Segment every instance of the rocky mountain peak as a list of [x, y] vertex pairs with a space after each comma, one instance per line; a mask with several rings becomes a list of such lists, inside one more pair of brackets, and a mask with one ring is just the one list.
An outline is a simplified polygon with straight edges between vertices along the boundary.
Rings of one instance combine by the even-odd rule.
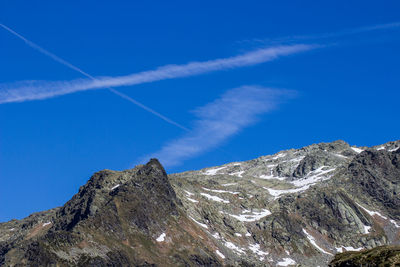
[[154, 176], [163, 177], [167, 177], [167, 174], [165, 170], [161, 164], [158, 159], [153, 158], [151, 159], [150, 159], [148, 163], [141, 168], [140, 168], [139, 172], [143, 173], [148, 176]]
[[[133, 169], [122, 171], [115, 171], [105, 170], [95, 173], [84, 186], [82, 186], [77, 194], [61, 208], [57, 214], [58, 218], [57, 223], [54, 224], [55, 229], [71, 230], [77, 224], [81, 221], [97, 215], [103, 213], [107, 205], [118, 200], [125, 202], [131, 201], [133, 203], [126, 203], [126, 205], [135, 206], [137, 212], [141, 211], [143, 213], [142, 218], [148, 217], [153, 208], [164, 210], [159, 214], [163, 214], [168, 211], [173, 214], [177, 214], [175, 207], [177, 201], [175, 193], [171, 186], [166, 173], [164, 169], [157, 159], [151, 159], [147, 164], [138, 166]], [[144, 209], [149, 211], [145, 213]]]

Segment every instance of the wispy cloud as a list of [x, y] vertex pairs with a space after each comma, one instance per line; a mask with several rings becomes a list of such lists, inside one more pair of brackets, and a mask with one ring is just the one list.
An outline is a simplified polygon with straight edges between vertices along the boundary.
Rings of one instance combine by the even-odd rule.
[[400, 22], [394, 22], [390, 23], [382, 24], [378, 24], [367, 26], [349, 29], [344, 30], [324, 35], [329, 36], [347, 35], [352, 34], [362, 33], [380, 30], [393, 29], [400, 28]]
[[400, 29], [400, 22], [391, 22], [393, 23], [378, 24], [360, 27], [344, 29], [342, 30], [330, 32], [325, 32], [317, 34], [295, 35], [286, 36], [274, 38], [264, 38], [262, 39], [258, 38], [247, 40], [239, 41], [242, 43], [257, 43], [265, 45], [266, 44], [284, 44], [300, 42], [313, 41], [329, 40], [330, 39], [339, 38], [361, 34], [365, 33], [369, 33], [381, 31], [386, 30], [393, 30]]
[[292, 39], [294, 41], [310, 39], [310, 40], [325, 39], [342, 37], [355, 35], [359, 34], [385, 30], [396, 29], [400, 28], [400, 22], [396, 22], [392, 23], [384, 24], [379, 24], [361, 27], [355, 28], [346, 29], [334, 32], [328, 32], [319, 34], [311, 35], [305, 35], [293, 36]]
[[181, 65], [166, 65], [153, 70], [136, 73], [127, 76], [111, 77], [97, 77], [94, 79], [80, 79], [69, 81], [56, 81], [52, 82], [44, 81], [26, 81], [14, 83], [6, 83], [0, 84], [0, 103], [21, 102], [31, 100], [37, 100], [49, 98], [81, 91], [99, 89], [104, 89], [112, 87], [128, 86], [170, 79], [192, 76], [215, 71], [231, 69], [259, 64], [277, 59], [280, 57], [302, 52], [317, 48], [317, 45], [309, 45], [297, 44], [295, 45], [288, 45], [265, 48], [256, 50], [236, 56], [200, 62], [193, 62]]
[[175, 166], [180, 164], [185, 160], [195, 157], [211, 149], [216, 147], [229, 138], [236, 134], [244, 128], [255, 123], [260, 115], [272, 110], [289, 97], [294, 95], [293, 91], [273, 89], [255, 86], [242, 86], [228, 91], [216, 100], [202, 107], [196, 109], [194, 112], [197, 118], [192, 131], [187, 133], [180, 138], [169, 142], [162, 147], [159, 151], [147, 156], [142, 159], [144, 161], [151, 157], [156, 157], [167, 167]]

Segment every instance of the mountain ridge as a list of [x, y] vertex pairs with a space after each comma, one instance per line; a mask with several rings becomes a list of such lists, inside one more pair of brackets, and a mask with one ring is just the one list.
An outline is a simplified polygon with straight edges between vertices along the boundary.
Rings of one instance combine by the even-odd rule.
[[0, 265], [11, 266], [24, 266], [18, 263], [42, 266], [274, 266], [327, 266], [336, 253], [373, 248], [381, 245], [400, 244], [400, 208], [400, 141], [395, 141], [373, 147], [353, 147], [340, 140], [335, 142], [315, 144], [298, 149], [291, 149], [243, 162], [235, 162], [199, 170], [167, 175], [161, 164], [155, 159], [129, 170], [121, 171], [104, 170], [94, 174], [64, 206], [31, 215], [22, 220], [14, 220], [0, 224]]

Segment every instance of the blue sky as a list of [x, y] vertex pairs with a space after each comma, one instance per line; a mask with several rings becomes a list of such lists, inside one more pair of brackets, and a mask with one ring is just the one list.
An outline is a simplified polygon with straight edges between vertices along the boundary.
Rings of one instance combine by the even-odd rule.
[[[23, 218], [33, 212], [60, 206], [71, 197], [93, 172], [103, 169], [124, 170], [153, 156], [158, 157], [170, 173], [218, 165], [228, 162], [246, 160], [285, 149], [342, 139], [353, 145], [374, 145], [399, 139], [400, 127], [398, 119], [400, 72], [400, 3], [396, 1], [282, 1], [278, 3], [270, 1], [130, 1], [6, 1], [0, 2], [0, 58], [0, 202], [0, 221]], [[11, 29], [40, 47], [23, 41], [4, 27]]]

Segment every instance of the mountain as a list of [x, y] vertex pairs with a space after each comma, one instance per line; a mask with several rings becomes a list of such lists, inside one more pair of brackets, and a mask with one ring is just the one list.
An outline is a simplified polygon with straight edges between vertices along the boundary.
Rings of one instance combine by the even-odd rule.
[[[315, 144], [299, 149], [292, 149], [248, 161], [231, 163], [220, 166], [199, 170], [167, 175], [161, 164], [155, 159], [129, 170], [121, 171], [104, 170], [94, 174], [64, 206], [33, 214], [22, 220], [14, 220], [0, 224], [0, 266], [295, 266], [328, 266], [333, 259], [332, 266], [357, 266], [357, 257], [362, 257], [381, 246], [398, 258], [399, 250], [388, 245], [400, 245], [400, 140], [373, 147], [354, 147], [340, 140], [330, 143]], [[354, 265], [339, 265], [347, 255], [352, 255]]]

